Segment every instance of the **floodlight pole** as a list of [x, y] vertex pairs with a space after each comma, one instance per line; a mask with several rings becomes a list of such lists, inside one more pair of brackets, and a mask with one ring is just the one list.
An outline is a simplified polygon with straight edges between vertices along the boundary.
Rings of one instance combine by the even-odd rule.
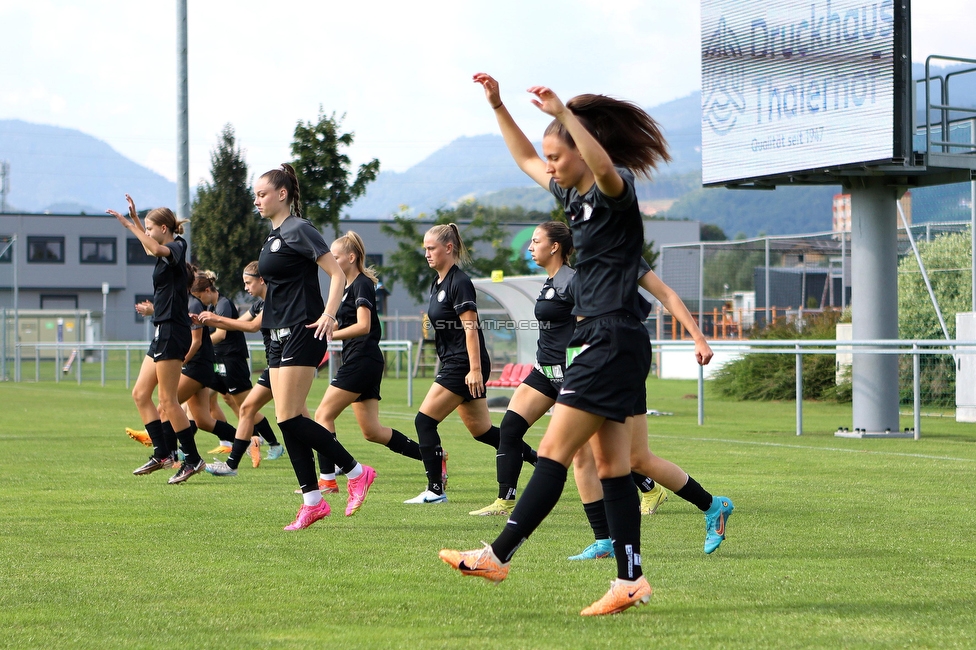
[[[188, 47], [187, 28], [187, 0], [177, 0], [177, 130], [177, 219], [182, 220], [189, 220], [190, 216], [188, 155], [188, 75], [187, 52]], [[191, 233], [187, 225], [185, 236], [188, 245], [187, 261], [190, 257]]]
[[[852, 301], [853, 339], [858, 341], [898, 339], [897, 238], [896, 204], [901, 191], [886, 185], [884, 178], [850, 178], [852, 222], [851, 252], [852, 256]], [[898, 356], [860, 352], [854, 349], [852, 374], [853, 424], [855, 430], [876, 434], [899, 431]]]

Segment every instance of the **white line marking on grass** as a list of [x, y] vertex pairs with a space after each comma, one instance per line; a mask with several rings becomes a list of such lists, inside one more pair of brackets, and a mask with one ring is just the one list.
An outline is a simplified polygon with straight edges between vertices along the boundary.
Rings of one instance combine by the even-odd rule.
[[649, 438], [687, 441], [694, 440], [705, 442], [725, 443], [732, 444], [775, 447], [848, 453], [863, 453], [868, 454], [905, 457], [923, 459], [965, 462], [976, 462], [976, 459], [951, 457], [909, 453], [827, 447], [819, 447], [781, 443], [704, 438], [689, 438], [682, 436], [669, 436], [649, 434]]

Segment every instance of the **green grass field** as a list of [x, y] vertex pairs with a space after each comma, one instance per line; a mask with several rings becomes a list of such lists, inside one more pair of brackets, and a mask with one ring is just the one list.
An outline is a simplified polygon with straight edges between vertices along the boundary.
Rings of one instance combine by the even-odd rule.
[[[124, 435], [123, 426], [138, 424], [137, 413], [122, 383], [0, 384], [0, 646], [9, 648], [114, 647], [219, 648], [543, 648], [976, 647], [976, 542], [970, 532], [976, 522], [976, 428], [946, 419], [924, 419], [922, 441], [836, 439], [831, 432], [850, 423], [850, 406], [805, 403], [805, 436], [795, 437], [794, 404], [707, 401], [706, 426], [697, 427], [693, 382], [649, 380], [649, 405], [674, 416], [649, 419], [651, 449], [681, 465], [711, 491], [736, 501], [725, 544], [712, 556], [702, 554], [703, 518], [697, 509], [673, 496], [654, 516], [643, 519], [643, 566], [655, 591], [650, 605], [607, 618], [583, 619], [577, 612], [604, 593], [614, 574], [613, 561], [565, 561], [592, 541], [571, 477], [559, 506], [517, 555], [509, 578], [498, 586], [459, 576], [436, 557], [441, 546], [472, 548], [495, 537], [504, 520], [467, 515], [495, 498], [493, 452], [470, 438], [454, 415], [440, 429], [451, 458], [450, 503], [443, 506], [403, 506], [424, 487], [422, 466], [362, 440], [351, 414], [339, 419], [339, 437], [355, 455], [378, 470], [378, 478], [363, 509], [351, 519], [342, 516], [346, 494], [329, 496], [334, 515], [301, 532], [283, 532], [300, 504], [290, 463], [284, 459], [251, 469], [246, 459], [238, 478], [193, 477], [185, 486], [166, 485], [167, 471], [140, 478], [130, 474], [148, 454]], [[413, 436], [414, 411], [406, 406], [405, 380], [385, 381], [381, 420]], [[527, 434], [534, 446], [542, 436], [545, 420]], [[215, 445], [213, 435], [196, 436], [203, 451]], [[327, 384], [319, 379], [311, 396], [317, 401]], [[430, 379], [416, 382], [417, 405]]]

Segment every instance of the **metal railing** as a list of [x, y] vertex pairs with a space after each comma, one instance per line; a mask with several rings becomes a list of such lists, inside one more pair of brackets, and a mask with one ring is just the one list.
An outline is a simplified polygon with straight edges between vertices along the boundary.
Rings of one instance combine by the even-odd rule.
[[[803, 374], [802, 359], [804, 355], [826, 354], [830, 355], [845, 354], [854, 356], [866, 354], [899, 355], [911, 355], [913, 363], [913, 408], [914, 438], [919, 440], [921, 433], [921, 377], [920, 358], [924, 355], [951, 355], [955, 358], [965, 355], [976, 355], [976, 341], [938, 340], [827, 340], [759, 340], [737, 341], [709, 340], [709, 345], [715, 351], [743, 354], [793, 354], [796, 358], [796, 435], [803, 435]], [[689, 355], [694, 348], [692, 341], [651, 340], [652, 349], [662, 350], [667, 348], [689, 350]], [[705, 405], [704, 384], [704, 367], [698, 366], [698, 424], [703, 426]]]
[[[14, 344], [15, 381], [21, 381], [20, 365], [23, 361], [24, 348], [32, 350], [35, 369], [34, 382], [41, 382], [41, 360], [54, 360], [54, 382], [59, 383], [72, 374], [79, 385], [83, 382], [83, 355], [97, 355], [100, 368], [100, 382], [103, 387], [106, 383], [106, 372], [108, 352], [125, 352], [125, 385], [127, 389], [131, 387], [133, 353], [138, 359], [145, 355], [148, 345], [146, 341], [77, 342], [40, 342], [20, 343]], [[412, 354], [415, 343], [408, 341], [379, 341], [380, 351], [395, 353], [394, 366], [395, 378], [400, 379], [401, 357], [406, 359], [407, 393], [408, 406], [413, 406], [413, 389]], [[256, 351], [264, 356], [264, 344], [259, 341], [248, 341], [248, 347], [252, 357]], [[330, 354], [328, 378], [330, 382], [335, 373], [335, 354]], [[329, 343], [329, 352], [341, 352], [341, 342]]]

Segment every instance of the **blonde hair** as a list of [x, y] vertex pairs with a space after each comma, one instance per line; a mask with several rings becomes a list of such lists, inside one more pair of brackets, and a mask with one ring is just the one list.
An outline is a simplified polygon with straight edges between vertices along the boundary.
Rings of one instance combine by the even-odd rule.
[[470, 256], [461, 238], [458, 227], [454, 222], [447, 224], [435, 225], [428, 230], [427, 234], [433, 236], [436, 241], [445, 245], [452, 244], [454, 257], [456, 261], [462, 264], [466, 264], [470, 262]]
[[346, 254], [353, 254], [356, 259], [356, 266], [358, 271], [372, 281], [374, 285], [378, 283], [378, 278], [374, 267], [365, 267], [365, 246], [361, 236], [355, 232], [350, 230], [340, 237], [334, 240], [333, 244], [338, 244], [341, 250]]

